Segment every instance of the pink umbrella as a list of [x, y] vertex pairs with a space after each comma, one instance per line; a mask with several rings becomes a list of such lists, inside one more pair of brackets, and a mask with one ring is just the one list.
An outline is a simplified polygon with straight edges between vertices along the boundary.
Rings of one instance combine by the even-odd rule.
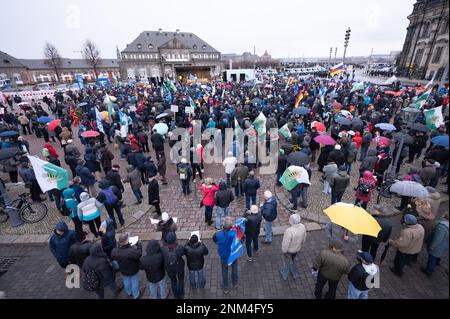
[[322, 132], [326, 132], [326, 127], [323, 123], [316, 121], [314, 121], [311, 126], [316, 128], [318, 130], [316, 131]]
[[336, 144], [336, 141], [331, 137], [327, 135], [320, 135], [314, 138], [314, 140], [318, 143], [324, 145], [332, 145]]
[[96, 137], [100, 135], [100, 133], [96, 131], [91, 130], [89, 131], [83, 132], [81, 135], [81, 136], [86, 138], [91, 137]]
[[384, 136], [380, 137], [379, 138], [377, 142], [377, 145], [381, 146], [381, 145], [385, 146], [390, 144], [390, 139], [389, 139], [386, 137], [382, 137]]

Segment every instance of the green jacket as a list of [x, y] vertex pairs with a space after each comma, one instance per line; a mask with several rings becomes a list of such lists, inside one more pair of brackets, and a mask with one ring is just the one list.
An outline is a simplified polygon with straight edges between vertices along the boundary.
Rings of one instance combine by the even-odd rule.
[[342, 275], [349, 273], [350, 269], [350, 265], [346, 257], [339, 252], [337, 252], [330, 250], [322, 250], [316, 259], [313, 268], [318, 269], [323, 276], [330, 280], [334, 281], [338, 281]]

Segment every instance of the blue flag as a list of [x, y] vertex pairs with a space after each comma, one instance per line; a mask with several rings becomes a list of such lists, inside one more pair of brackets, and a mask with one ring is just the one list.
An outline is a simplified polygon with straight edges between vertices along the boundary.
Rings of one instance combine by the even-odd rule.
[[233, 241], [231, 245], [231, 251], [230, 255], [228, 259], [228, 265], [230, 265], [241, 256], [243, 255], [243, 247], [242, 243], [245, 232], [246, 220], [245, 218], [238, 218], [240, 219], [236, 220], [235, 224], [230, 232], [232, 237], [233, 237]]
[[97, 108], [95, 109], [96, 115], [96, 123], [98, 131], [103, 132], [101, 133], [105, 134], [104, 129], [102, 123], [102, 115]]
[[82, 74], [77, 74], [76, 76], [76, 80], [79, 88], [80, 90], [84, 88], [84, 85], [83, 78]]

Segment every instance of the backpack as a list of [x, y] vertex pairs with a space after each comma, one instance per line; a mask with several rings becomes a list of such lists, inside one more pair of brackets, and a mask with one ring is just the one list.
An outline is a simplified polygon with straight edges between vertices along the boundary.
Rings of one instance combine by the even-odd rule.
[[102, 193], [105, 197], [105, 204], [110, 205], [114, 205], [118, 202], [118, 198], [114, 193], [112, 189], [112, 187], [108, 187], [107, 189], [103, 190], [102, 189]]
[[92, 270], [88, 270], [85, 275], [84, 285], [84, 289], [88, 291], [96, 291], [100, 289], [100, 278], [98, 274], [97, 274], [95, 270], [91, 269]]
[[66, 204], [66, 200], [65, 199], [61, 199], [61, 214], [64, 216], [69, 216], [71, 213], [70, 209], [68, 208]]
[[183, 180], [189, 179], [188, 178], [188, 170], [186, 166], [182, 167], [180, 167], [179, 170], [180, 179]]
[[358, 187], [358, 190], [359, 194], [364, 196], [369, 194], [372, 188], [370, 184], [365, 183], [361, 183]]
[[352, 149], [348, 151], [347, 162], [349, 163], [353, 163], [356, 159], [356, 155], [357, 157], [356, 151], [353, 149]]
[[171, 249], [168, 249], [168, 251], [166, 259], [166, 268], [168, 273], [172, 273], [176, 272], [176, 268], [178, 264], [178, 259], [175, 250]]

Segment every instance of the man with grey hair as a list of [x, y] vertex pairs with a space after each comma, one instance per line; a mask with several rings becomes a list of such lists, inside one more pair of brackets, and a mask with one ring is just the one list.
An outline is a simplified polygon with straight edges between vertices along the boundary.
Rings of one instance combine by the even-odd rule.
[[261, 214], [265, 221], [265, 240], [262, 242], [269, 245], [272, 241], [272, 225], [273, 221], [277, 218], [277, 202], [275, 197], [270, 191], [266, 190], [264, 193], [265, 202], [261, 206]]
[[[229, 294], [228, 285], [228, 260], [231, 253], [231, 246], [233, 241], [233, 237], [230, 231], [233, 225], [232, 217], [227, 216], [224, 220], [223, 225], [223, 230], [215, 233], [213, 237], [213, 241], [218, 245], [218, 255], [220, 256], [221, 262], [223, 282], [223, 290], [224, 294]], [[233, 287], [237, 289], [238, 283], [238, 275], [237, 258], [231, 266], [232, 268], [232, 277]]]
[[256, 253], [258, 250], [258, 239], [260, 232], [260, 228], [262, 220], [262, 216], [259, 212], [258, 206], [252, 205], [249, 211], [247, 211], [244, 217], [246, 220], [246, 225], [245, 232], [247, 255], [248, 256], [247, 261], [251, 262], [253, 261], [252, 256], [252, 242], [253, 244], [253, 248]]
[[300, 277], [298, 269], [296, 266], [295, 261], [297, 255], [301, 249], [306, 240], [306, 228], [301, 222], [301, 218], [299, 214], [291, 214], [289, 221], [290, 227], [285, 230], [282, 242], [283, 261], [283, 265], [279, 269], [280, 273], [282, 277], [285, 281], [288, 279], [289, 273], [292, 273], [294, 279], [298, 279]]

